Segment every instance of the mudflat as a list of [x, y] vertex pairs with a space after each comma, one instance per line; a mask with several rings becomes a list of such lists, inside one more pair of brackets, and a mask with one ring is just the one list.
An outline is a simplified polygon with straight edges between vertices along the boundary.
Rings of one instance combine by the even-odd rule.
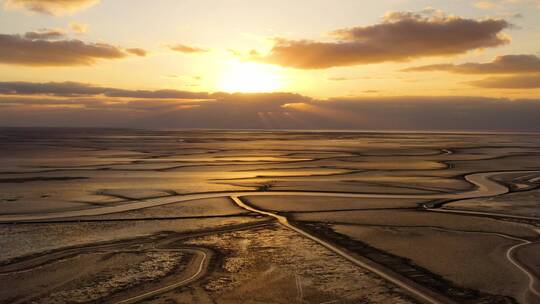
[[83, 129], [0, 129], [0, 287], [0, 303], [355, 303], [540, 303], [538, 251], [540, 240], [540, 211], [538, 201], [540, 182], [540, 137], [533, 134], [418, 133], [242, 131], [170, 131]]

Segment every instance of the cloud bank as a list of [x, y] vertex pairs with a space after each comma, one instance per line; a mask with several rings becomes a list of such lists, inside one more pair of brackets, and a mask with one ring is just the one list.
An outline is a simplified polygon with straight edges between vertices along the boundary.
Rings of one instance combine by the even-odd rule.
[[402, 70], [408, 72], [443, 71], [460, 74], [485, 75], [498, 75], [505, 74], [509, 76], [489, 77], [484, 79], [468, 82], [468, 84], [476, 87], [492, 89], [536, 89], [540, 88], [540, 57], [533, 55], [507, 55], [496, 57], [492, 62], [486, 63], [445, 64], [439, 64], [414, 67]]
[[493, 131], [540, 131], [538, 120], [540, 116], [540, 99], [519, 100], [473, 97], [377, 97], [331, 98], [327, 100], [319, 100], [298, 94], [286, 93], [232, 94], [227, 93], [189, 92], [174, 90], [157, 90], [147, 91], [110, 88], [72, 82], [57, 83], [2, 82], [0, 86], [0, 119], [2, 126], [130, 127], [139, 128], [214, 128], [237, 129], [342, 129], [365, 130], [428, 130], [437, 131], [460, 130]]
[[[498, 89], [540, 89], [540, 73], [535, 75], [517, 75], [502, 77], [491, 77], [484, 79], [476, 81], [468, 82], [472, 85], [483, 88]], [[539, 120], [540, 122], [540, 115]]]
[[462, 74], [509, 74], [532, 73], [540, 73], [540, 58], [535, 55], [505, 55], [496, 57], [492, 62], [486, 63], [446, 64], [439, 64], [422, 66], [405, 69], [404, 71], [411, 72], [438, 71], [443, 71]]
[[277, 39], [269, 54], [263, 56], [255, 55], [250, 59], [283, 66], [304, 69], [317, 69], [364, 64], [407, 61], [415, 58], [461, 54], [476, 49], [500, 46], [508, 43], [510, 39], [501, 32], [510, 25], [507, 21], [499, 19], [489, 19], [477, 20], [445, 15], [439, 12], [430, 11], [426, 13], [396, 12], [388, 13], [381, 23], [369, 26], [361, 26], [337, 30], [331, 34], [337, 41], [327, 42], [322, 42], [307, 40], [299, 40]]
[[86, 65], [94, 64], [98, 60], [123, 58], [128, 56], [128, 52], [142, 57], [142, 49], [133, 49], [125, 50], [116, 46], [104, 43], [87, 43], [80, 40], [49, 40], [60, 37], [56, 33], [48, 32], [43, 33], [37, 32], [29, 32], [25, 36], [0, 34], [0, 63], [33, 66], [63, 66]]
[[130, 90], [98, 86], [86, 83], [72, 82], [48, 82], [44, 83], [22, 82], [0, 82], [0, 94], [9, 95], [40, 95], [60, 97], [96, 97], [100, 95], [110, 97], [150, 98], [159, 99], [209, 99], [212, 95], [208, 93], [200, 93], [188, 91], [174, 90]]

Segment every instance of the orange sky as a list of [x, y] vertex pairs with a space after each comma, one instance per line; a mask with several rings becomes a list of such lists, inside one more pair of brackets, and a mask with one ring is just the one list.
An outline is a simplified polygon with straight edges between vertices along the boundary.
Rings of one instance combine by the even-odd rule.
[[[36, 113], [89, 108], [90, 103], [104, 105], [100, 111], [127, 111], [136, 116], [143, 110], [133, 108], [133, 104], [150, 103], [161, 111], [173, 102], [175, 111], [192, 111], [217, 101], [230, 100], [231, 93], [267, 93], [268, 97], [284, 92], [317, 102], [324, 101], [408, 98], [412, 95], [437, 101], [454, 96], [508, 102], [540, 98], [540, 61], [538, 43], [540, 39], [540, 3], [534, 0], [444, 1], [385, 0], [374, 2], [350, 0], [333, 1], [321, 0], [277, 1], [243, 0], [162, 0], [158, 1], [126, 0], [4, 0], [0, 14], [0, 107], [12, 113]], [[279, 114], [291, 118], [282, 105], [292, 100], [279, 100]], [[56, 114], [42, 124], [54, 124], [64, 118]], [[260, 118], [262, 110], [251, 114]], [[353, 119], [348, 114], [339, 119]]]

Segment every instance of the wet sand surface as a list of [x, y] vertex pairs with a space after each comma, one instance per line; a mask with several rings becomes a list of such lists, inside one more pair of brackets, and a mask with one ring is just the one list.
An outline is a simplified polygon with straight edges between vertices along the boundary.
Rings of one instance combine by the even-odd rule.
[[401, 303], [540, 303], [538, 250], [540, 242], [540, 136], [533, 134], [456, 134], [313, 132], [155, 131], [73, 129], [0, 129], [0, 280], [0, 303]]

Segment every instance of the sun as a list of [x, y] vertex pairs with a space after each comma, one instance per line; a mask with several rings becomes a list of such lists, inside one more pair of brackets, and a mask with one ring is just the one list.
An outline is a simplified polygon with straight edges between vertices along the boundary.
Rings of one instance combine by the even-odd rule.
[[220, 90], [231, 93], [236, 92], [248, 93], [269, 92], [273, 92], [283, 87], [284, 80], [279, 68], [273, 66], [249, 62], [241, 62], [236, 61], [232, 62], [228, 62], [225, 68], [222, 72], [219, 79], [219, 86]]

